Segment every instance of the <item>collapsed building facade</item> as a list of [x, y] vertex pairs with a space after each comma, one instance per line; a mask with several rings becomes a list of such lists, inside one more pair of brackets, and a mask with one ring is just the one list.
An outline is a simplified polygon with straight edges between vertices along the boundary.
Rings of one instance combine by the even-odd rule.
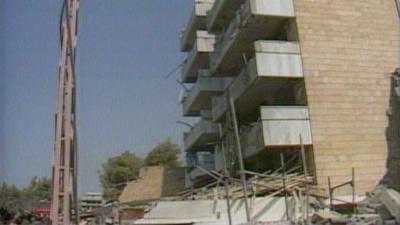
[[[398, 64], [399, 35], [395, 1], [355, 0], [315, 1], [303, 0], [194, 0], [194, 9], [187, 24], [182, 31], [180, 39], [182, 52], [187, 52], [187, 57], [182, 66], [181, 80], [189, 86], [181, 102], [184, 117], [198, 117], [198, 122], [183, 136], [188, 165], [195, 166], [187, 172], [192, 185], [203, 185], [207, 180], [204, 172], [198, 169], [196, 165], [212, 170], [222, 171], [225, 162], [232, 174], [237, 168], [237, 159], [234, 126], [238, 123], [241, 147], [246, 170], [259, 171], [273, 170], [280, 165], [279, 156], [281, 152], [287, 159], [302, 147], [306, 150], [307, 166], [317, 185], [325, 188], [329, 177], [333, 185], [342, 183], [351, 179], [353, 167], [355, 172], [356, 194], [363, 194], [372, 189], [384, 176], [387, 151], [387, 138], [393, 136], [385, 132], [388, 125], [387, 111], [389, 104], [391, 74]], [[342, 195], [349, 194], [349, 190], [343, 190]]]

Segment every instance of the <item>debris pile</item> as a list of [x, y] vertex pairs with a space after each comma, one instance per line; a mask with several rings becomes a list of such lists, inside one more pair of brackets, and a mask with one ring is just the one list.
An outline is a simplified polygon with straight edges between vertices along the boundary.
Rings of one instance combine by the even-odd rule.
[[[291, 224], [303, 224], [310, 220], [310, 216], [318, 210], [324, 208], [324, 203], [328, 197], [325, 191], [313, 185], [313, 176], [305, 175], [302, 170], [302, 166], [297, 164], [289, 169], [284, 165], [273, 172], [269, 171], [262, 173], [244, 170], [244, 172], [247, 178], [244, 186], [240, 179], [228, 176], [215, 170], [210, 171], [201, 167], [197, 167], [215, 180], [208, 185], [197, 189], [190, 189], [180, 193], [186, 200], [217, 200], [230, 201], [226, 204], [231, 204], [239, 200], [247, 199], [251, 211], [254, 201], [260, 198], [275, 199], [282, 202], [283, 217], [280, 218], [280, 221], [286, 221]], [[250, 212], [251, 221], [255, 223], [278, 222], [275, 220], [264, 220], [261, 218], [253, 218], [253, 214]], [[241, 224], [237, 221], [234, 221], [233, 224]], [[242, 191], [246, 186], [246, 192]]]
[[[290, 170], [284, 175], [278, 171], [270, 172], [258, 173], [250, 171], [243, 171], [248, 176], [252, 176], [246, 181], [246, 185], [249, 195], [271, 195], [273, 196], [281, 194], [285, 192], [292, 192], [297, 191], [297, 195], [301, 195], [301, 192], [305, 192], [305, 186], [310, 185], [312, 187], [313, 177], [309, 176], [305, 176], [297, 172], [293, 172], [293, 170]], [[212, 199], [222, 197], [226, 195], [226, 193], [223, 187], [225, 185], [225, 181], [228, 181], [229, 195], [232, 198], [239, 197], [243, 197], [243, 190], [240, 179], [231, 177], [227, 177], [223, 174], [216, 171], [209, 171], [201, 167], [199, 168], [216, 180], [203, 187], [192, 190], [190, 189], [180, 193], [183, 196], [187, 198], [204, 199]], [[316, 186], [311, 188], [316, 189]]]
[[[144, 201], [135, 201], [127, 203], [131, 207], [141, 205], [141, 212], [130, 210], [130, 216], [122, 220], [121, 215], [114, 217], [119, 219], [121, 224], [154, 225], [164, 224], [223, 225], [312, 225], [393, 225], [400, 224], [400, 193], [392, 189], [380, 187], [368, 194], [366, 199], [362, 196], [356, 196], [354, 190], [354, 169], [352, 173], [352, 180], [335, 186], [329, 185], [327, 190], [316, 187], [313, 182], [313, 177], [307, 174], [301, 165], [293, 157], [276, 170], [261, 173], [247, 170], [242, 171], [245, 175], [245, 181], [223, 172], [197, 167], [212, 179], [208, 185], [195, 189], [193, 188], [180, 192], [178, 196]], [[347, 196], [334, 197], [334, 191], [345, 186], [351, 186], [353, 195]], [[120, 203], [118, 208], [122, 209]]]
[[373, 214], [378, 214], [382, 220], [382, 224], [400, 224], [400, 193], [393, 189], [387, 188], [383, 186], [380, 186], [371, 192], [367, 193], [367, 197], [364, 201], [359, 204], [358, 210], [360, 213]]
[[334, 225], [375, 225], [382, 224], [380, 218], [378, 214], [358, 214], [344, 215], [334, 211], [330, 211], [326, 210], [327, 211], [321, 211], [316, 213], [312, 216], [312, 220], [311, 220], [313, 224]]

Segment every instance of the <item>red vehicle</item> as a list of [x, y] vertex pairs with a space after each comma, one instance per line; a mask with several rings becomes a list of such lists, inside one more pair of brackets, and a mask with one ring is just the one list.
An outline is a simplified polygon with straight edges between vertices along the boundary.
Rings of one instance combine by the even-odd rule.
[[48, 202], [41, 202], [32, 206], [32, 211], [31, 209], [32, 214], [36, 217], [43, 218], [43, 219], [51, 217], [50, 216], [50, 203]]

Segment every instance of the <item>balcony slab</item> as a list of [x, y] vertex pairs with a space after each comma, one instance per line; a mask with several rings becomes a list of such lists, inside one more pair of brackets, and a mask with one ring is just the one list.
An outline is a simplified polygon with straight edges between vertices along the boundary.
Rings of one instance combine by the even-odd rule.
[[212, 116], [214, 121], [219, 121], [229, 108], [228, 100], [231, 96], [235, 101], [236, 108], [239, 115], [245, 116], [255, 111], [261, 105], [301, 105], [304, 98], [303, 79], [303, 73], [302, 62], [298, 43], [294, 42], [268, 41], [258, 41], [254, 43], [255, 53], [255, 57], [249, 61], [240, 74], [232, 83], [228, 89], [220, 97], [213, 97], [212, 102]]
[[231, 21], [225, 32], [217, 36], [217, 38], [214, 52], [210, 56], [210, 69], [211, 73], [226, 76], [231, 76], [236, 73], [245, 62], [244, 57], [252, 57], [254, 54], [253, 42], [262, 39], [279, 39], [281, 33], [285, 26], [294, 16], [293, 4], [292, 0], [247, 0], [242, 6], [240, 10]]
[[209, 65], [209, 54], [214, 51], [215, 37], [214, 35], [210, 34], [206, 31], [196, 31], [196, 40], [193, 47], [187, 54], [187, 58], [182, 66], [182, 81], [190, 83], [194, 83], [199, 75], [199, 70], [208, 69]]
[[301, 136], [303, 145], [307, 146], [312, 144], [311, 130], [309, 117], [308, 108], [304, 106], [262, 106], [260, 109], [261, 121], [255, 124], [248, 133], [243, 136], [242, 141], [244, 152], [244, 157], [250, 157], [264, 150], [284, 147], [297, 146], [301, 146], [300, 136]]
[[241, 5], [247, 1], [245, 0], [219, 0], [214, 2], [214, 4], [207, 16], [207, 29], [212, 33], [224, 29], [222, 28], [228, 25], [230, 20], [235, 16], [235, 12], [239, 9], [240, 5]]
[[213, 7], [214, 1], [215, 0], [195, 0], [194, 3], [194, 8], [191, 15], [187, 25], [186, 24], [185, 28], [181, 31], [180, 38], [181, 51], [187, 51], [191, 49], [195, 41], [196, 37], [196, 31], [199, 30], [206, 30], [206, 17], [209, 10]]
[[185, 151], [193, 151], [202, 147], [200, 146], [207, 146], [215, 144], [217, 141], [219, 136], [218, 125], [210, 120], [201, 119], [191, 130], [190, 132], [184, 133], [184, 147]]
[[202, 110], [211, 110], [211, 97], [216, 96], [222, 94], [225, 88], [230, 81], [230, 79], [228, 78], [211, 77], [207, 76], [208, 77], [199, 77], [195, 85], [191, 88], [186, 97], [182, 105], [183, 111], [183, 116], [200, 116]]

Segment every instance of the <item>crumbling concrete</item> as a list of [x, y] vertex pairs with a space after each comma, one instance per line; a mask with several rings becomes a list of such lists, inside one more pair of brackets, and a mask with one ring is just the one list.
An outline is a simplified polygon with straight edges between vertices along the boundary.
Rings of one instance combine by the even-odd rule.
[[381, 217], [377, 214], [371, 214], [349, 215], [343, 215], [333, 211], [320, 211], [322, 212], [315, 213], [312, 218], [313, 225], [314, 224], [319, 224], [340, 225], [357, 225], [382, 224]]
[[367, 193], [367, 199], [360, 203], [358, 209], [358, 213], [373, 214], [378, 214], [382, 220], [382, 224], [400, 224], [400, 193], [393, 189], [390, 189], [383, 186], [379, 186], [374, 191]]
[[389, 103], [390, 107], [387, 112], [388, 119], [389, 123], [386, 130], [387, 146], [388, 150], [387, 167], [387, 173], [381, 183], [385, 185], [398, 191], [400, 191], [400, 75], [398, 71], [392, 76], [390, 98]]

